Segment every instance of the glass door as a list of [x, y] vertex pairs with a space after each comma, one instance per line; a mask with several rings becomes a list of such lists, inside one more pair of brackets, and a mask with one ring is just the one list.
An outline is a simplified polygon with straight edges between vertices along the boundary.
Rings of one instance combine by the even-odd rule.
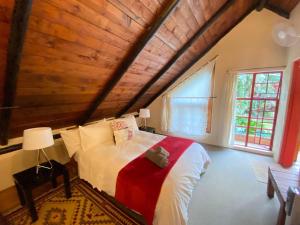
[[234, 144], [239, 146], [267, 150], [272, 150], [273, 141], [278, 109], [280, 92], [282, 77], [282, 72], [263, 72], [259, 73], [241, 73], [237, 75], [237, 85], [234, 127], [235, 125]]

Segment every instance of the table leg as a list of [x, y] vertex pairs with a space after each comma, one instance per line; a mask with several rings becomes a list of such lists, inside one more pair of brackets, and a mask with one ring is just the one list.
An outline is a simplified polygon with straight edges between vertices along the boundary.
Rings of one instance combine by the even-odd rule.
[[71, 190], [70, 186], [69, 175], [67, 170], [65, 170], [63, 174], [64, 180], [64, 186], [66, 198], [70, 198], [71, 196]]
[[57, 187], [57, 181], [55, 176], [51, 177], [51, 179], [52, 187], [55, 188]]
[[20, 203], [23, 207], [25, 204], [25, 199], [22, 191], [20, 186], [18, 185], [20, 184], [15, 183], [15, 184], [17, 191], [18, 196], [20, 201]]
[[267, 194], [269, 198], [273, 198], [274, 196], [274, 188], [270, 177], [270, 173], [269, 175], [268, 180], [267, 190]]
[[285, 207], [285, 203], [283, 204], [281, 204], [279, 212], [277, 221], [277, 225], [284, 225], [286, 220], [286, 214]]
[[25, 190], [23, 190], [25, 196], [26, 204], [28, 208], [31, 215], [32, 221], [33, 222], [35, 222], [38, 218], [37, 213], [35, 208], [34, 203], [32, 196], [32, 191], [29, 189]]

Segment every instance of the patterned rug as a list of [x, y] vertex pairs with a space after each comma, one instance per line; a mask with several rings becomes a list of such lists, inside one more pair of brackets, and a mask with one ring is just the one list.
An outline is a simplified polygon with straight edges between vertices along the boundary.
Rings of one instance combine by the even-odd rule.
[[66, 199], [63, 187], [60, 188], [35, 201], [35, 205], [39, 218], [36, 222], [32, 223], [28, 210], [24, 207], [6, 216], [6, 218], [11, 225], [27, 225], [31, 224], [38, 225], [93, 225], [103, 224], [108, 225], [114, 224], [119, 225], [132, 225], [141, 224], [118, 207], [106, 198], [104, 195], [97, 191], [92, 189], [88, 184], [83, 181], [77, 179], [71, 183], [72, 196], [70, 199]]

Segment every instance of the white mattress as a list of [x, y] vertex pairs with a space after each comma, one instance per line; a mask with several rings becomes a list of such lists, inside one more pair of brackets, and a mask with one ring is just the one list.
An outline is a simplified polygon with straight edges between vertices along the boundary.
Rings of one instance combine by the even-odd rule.
[[[210, 161], [209, 157], [203, 147], [197, 143], [193, 143], [178, 160], [169, 173], [164, 181], [156, 207], [153, 224], [158, 225], [183, 225], [187, 224], [188, 218], [187, 209], [192, 196], [192, 192], [200, 178], [200, 174]], [[132, 140], [120, 146], [103, 146], [96, 149], [89, 149], [78, 154], [79, 175], [81, 179], [88, 181], [93, 187], [104, 191], [113, 197], [115, 193], [116, 182], [119, 171], [131, 161], [146, 151], [155, 144], [165, 138], [165, 136], [139, 131]]]

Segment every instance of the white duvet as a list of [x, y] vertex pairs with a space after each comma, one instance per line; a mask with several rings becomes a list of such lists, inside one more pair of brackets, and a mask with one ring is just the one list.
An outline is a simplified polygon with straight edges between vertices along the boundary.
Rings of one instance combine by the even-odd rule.
[[[178, 160], [167, 176], [162, 186], [160, 194], [157, 203], [153, 223], [155, 225], [186, 225], [188, 220], [188, 205], [192, 196], [192, 192], [200, 178], [200, 175], [207, 166], [210, 160], [204, 148], [199, 143], [193, 143]], [[133, 139], [120, 146], [107, 145], [92, 149], [88, 149], [84, 152], [80, 152], [78, 155], [79, 177], [90, 183], [93, 187], [104, 191], [110, 195], [115, 197], [115, 190], [118, 173], [124, 167], [131, 161], [146, 151], [155, 144], [165, 138], [165, 136], [139, 131]]]

